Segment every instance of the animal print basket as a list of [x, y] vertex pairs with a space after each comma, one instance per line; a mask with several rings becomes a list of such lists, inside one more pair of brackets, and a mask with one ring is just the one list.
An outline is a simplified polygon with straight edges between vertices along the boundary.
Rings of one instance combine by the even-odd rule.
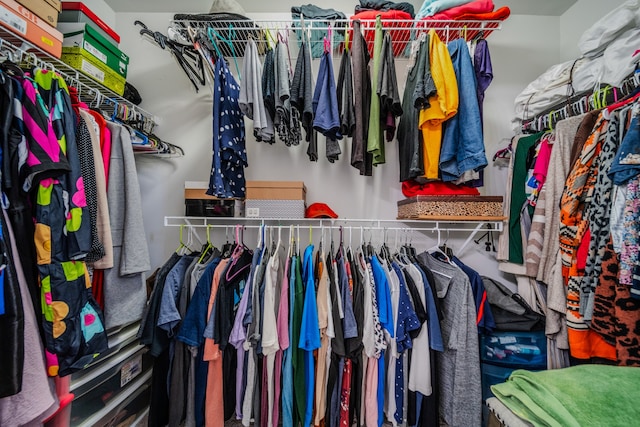
[[500, 220], [504, 219], [503, 214], [503, 197], [499, 196], [469, 196], [462, 195], [458, 196], [418, 196], [398, 201], [398, 219], [421, 219], [444, 220]]

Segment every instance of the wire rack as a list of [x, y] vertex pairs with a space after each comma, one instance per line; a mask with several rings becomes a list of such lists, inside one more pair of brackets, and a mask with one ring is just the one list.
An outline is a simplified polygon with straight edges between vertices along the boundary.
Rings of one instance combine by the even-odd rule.
[[[324, 50], [324, 39], [331, 41], [332, 51], [339, 52], [353, 40], [353, 21], [348, 19], [334, 20], [329, 21], [305, 19], [273, 20], [226, 20], [194, 19], [199, 15], [193, 15], [193, 19], [172, 20], [171, 27], [178, 31], [185, 40], [190, 40], [189, 29], [204, 29], [213, 28], [219, 35], [218, 39], [227, 43], [217, 43], [224, 56], [239, 57], [244, 56], [244, 47], [249, 40], [254, 40], [257, 44], [259, 53], [265, 53], [277, 40], [288, 42], [291, 55], [297, 54], [297, 49], [304, 30], [307, 32], [313, 57], [319, 57]], [[479, 37], [487, 37], [494, 31], [502, 29], [502, 21], [473, 21], [397, 20], [382, 20], [382, 27], [391, 34], [394, 55], [398, 57], [408, 57], [410, 53], [410, 42], [417, 39], [420, 33], [435, 30], [441, 40], [446, 43], [458, 38], [469, 40]], [[360, 27], [371, 54], [373, 50], [376, 19], [360, 19]]]
[[40, 68], [57, 72], [64, 78], [68, 85], [76, 87], [82, 100], [88, 103], [107, 104], [114, 109], [127, 110], [127, 116], [140, 122], [145, 132], [151, 132], [156, 125], [156, 117], [150, 113], [115, 93], [87, 75], [83, 74], [70, 66], [33, 45], [23, 38], [9, 31], [3, 27], [0, 27], [0, 57], [10, 55], [13, 62], [20, 64], [27, 64], [36, 66]]

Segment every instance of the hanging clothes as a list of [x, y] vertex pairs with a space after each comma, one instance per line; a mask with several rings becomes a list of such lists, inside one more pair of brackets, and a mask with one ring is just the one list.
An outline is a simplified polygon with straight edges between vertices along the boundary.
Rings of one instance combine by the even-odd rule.
[[276, 112], [274, 122], [279, 138], [287, 146], [296, 146], [300, 144], [301, 138], [300, 122], [299, 111], [291, 106], [291, 73], [289, 61], [288, 44], [279, 41], [276, 47], [274, 57], [274, 67], [275, 85], [274, 89], [275, 107]]
[[321, 133], [327, 138], [326, 143], [326, 156], [331, 163], [337, 160], [341, 151], [337, 141], [343, 138], [340, 130], [341, 124], [331, 55], [328, 51], [325, 51], [321, 59], [319, 68], [318, 79], [314, 93], [313, 99], [314, 119], [313, 123], [314, 129]]
[[477, 95], [477, 82], [472, 62], [464, 39], [460, 38], [449, 43], [448, 48], [456, 78], [458, 91], [458, 105], [456, 114], [445, 122], [439, 160], [439, 167], [441, 179], [446, 182], [457, 181], [466, 171], [473, 171], [477, 172], [484, 168], [488, 163], [485, 155], [481, 119]]
[[403, 112], [398, 127], [398, 144], [400, 168], [400, 181], [404, 182], [418, 177], [424, 174], [423, 149], [422, 134], [419, 129], [419, 109], [428, 108], [430, 104], [429, 98], [437, 92], [431, 74], [431, 69], [429, 61], [429, 44], [428, 35], [422, 33], [415, 43], [417, 47], [414, 53], [415, 60], [408, 73], [403, 98]]
[[389, 33], [385, 33], [380, 54], [382, 58], [377, 79], [377, 94], [380, 100], [380, 118], [386, 137], [386, 141], [389, 142], [393, 140], [395, 136], [397, 118], [403, 114], [397, 82], [396, 71], [393, 49], [393, 42]]
[[373, 158], [367, 149], [371, 96], [371, 82], [369, 72], [369, 62], [370, 58], [366, 42], [361, 31], [361, 24], [359, 20], [353, 20], [353, 40], [351, 54], [353, 73], [355, 121], [355, 131], [352, 138], [351, 159], [351, 165], [360, 171], [360, 175], [371, 176], [372, 172]]
[[422, 132], [423, 142], [423, 157], [425, 173], [420, 180], [434, 180], [439, 178], [438, 169], [440, 154], [443, 122], [454, 116], [458, 109], [458, 90], [455, 72], [447, 47], [439, 38], [435, 30], [430, 30], [429, 35], [429, 56], [431, 67], [431, 72], [436, 90], [437, 98], [430, 102], [428, 107], [420, 110], [418, 125]]
[[372, 88], [376, 90], [376, 94], [371, 97], [369, 115], [367, 139], [367, 152], [373, 156], [373, 165], [385, 164], [385, 149], [383, 140], [381, 119], [380, 102], [380, 98], [377, 92], [379, 84], [380, 74], [380, 70], [383, 58], [382, 52], [383, 38], [382, 22], [379, 16], [376, 18], [374, 43], [372, 56], [373, 60], [371, 83]]
[[291, 86], [291, 103], [293, 107], [297, 109], [302, 127], [305, 131], [305, 139], [308, 144], [307, 154], [311, 161], [316, 161], [318, 157], [317, 150], [317, 135], [313, 127], [314, 116], [313, 101], [313, 81], [310, 46], [308, 42], [304, 41], [300, 48], [300, 52], [297, 59], [295, 70]]
[[[36, 423], [41, 424], [57, 410], [59, 405], [55, 390], [53, 379], [48, 378], [47, 367], [43, 358], [44, 348], [38, 332], [37, 319], [33, 308], [30, 303], [29, 288], [20, 262], [15, 258], [18, 252], [16, 236], [9, 225], [9, 216], [3, 209], [3, 216], [0, 220], [3, 225], [3, 239], [6, 244], [5, 251], [13, 254], [14, 264], [8, 263], [3, 272], [7, 289], [7, 307], [15, 301], [22, 300], [24, 309], [22, 323], [24, 335], [20, 335], [17, 339], [22, 340], [23, 346], [13, 342], [9, 334], [5, 333], [5, 325], [0, 326], [3, 342], [2, 350], [4, 363], [0, 369], [2, 380], [0, 384], [0, 425], [26, 425]], [[13, 363], [19, 363], [23, 373], [19, 378], [11, 378], [7, 376], [13, 367]], [[0, 324], [11, 319], [8, 309], [0, 319]], [[15, 360], [4, 356], [8, 351], [14, 351]], [[13, 292], [20, 292], [15, 298], [11, 298]], [[16, 394], [12, 393], [17, 388], [21, 390]]]
[[245, 185], [244, 168], [248, 166], [245, 142], [245, 132], [243, 116], [238, 104], [239, 86], [232, 75], [226, 62], [223, 58], [219, 57], [214, 64], [214, 74], [218, 79], [217, 84], [214, 84], [213, 101], [213, 157], [211, 173], [207, 194], [221, 198], [232, 198], [236, 197], [243, 198], [246, 190]]
[[341, 58], [336, 91], [340, 121], [340, 132], [343, 136], [352, 137], [355, 130], [354, 89], [353, 86], [353, 74], [351, 56], [349, 50], [345, 49], [342, 54]]
[[[26, 161], [31, 173], [24, 184], [38, 194], [35, 210], [35, 241], [40, 282], [42, 287], [45, 334], [47, 350], [57, 355], [57, 365], [51, 366], [49, 374], [67, 375], [76, 370], [81, 369], [98, 354], [108, 348], [102, 312], [91, 295], [89, 276], [83, 260], [90, 248], [91, 242], [89, 218], [75, 139], [76, 119], [71, 104], [66, 84], [58, 74], [36, 70], [31, 78], [25, 78], [23, 82], [25, 101], [23, 111], [30, 151]], [[41, 151], [46, 145], [51, 151]]]
[[240, 109], [245, 116], [253, 121], [254, 136], [258, 142], [263, 141], [271, 144], [275, 143], [273, 121], [267, 111], [263, 97], [262, 86], [262, 78], [263, 72], [258, 53], [257, 47], [254, 40], [249, 40], [245, 49], [242, 72], [244, 79], [240, 87], [238, 102]]
[[471, 288], [468, 278], [458, 267], [438, 261], [426, 252], [417, 256], [421, 262], [433, 271], [438, 295], [442, 302], [444, 319], [441, 325], [445, 347], [443, 355], [437, 360], [440, 374], [439, 378], [441, 395], [440, 406], [440, 416], [450, 426], [481, 425], [481, 387], [479, 354], [474, 350], [478, 344], [478, 336], [476, 324], [476, 315]]

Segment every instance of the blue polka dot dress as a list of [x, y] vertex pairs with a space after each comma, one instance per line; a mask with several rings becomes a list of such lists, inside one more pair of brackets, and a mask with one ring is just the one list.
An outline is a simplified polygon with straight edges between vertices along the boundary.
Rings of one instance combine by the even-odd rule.
[[213, 154], [211, 174], [207, 194], [221, 198], [243, 198], [245, 194], [245, 185], [244, 168], [248, 166], [245, 142], [245, 130], [243, 116], [238, 103], [240, 87], [233, 76], [224, 58], [219, 57], [215, 62], [214, 73], [216, 80], [213, 85]]

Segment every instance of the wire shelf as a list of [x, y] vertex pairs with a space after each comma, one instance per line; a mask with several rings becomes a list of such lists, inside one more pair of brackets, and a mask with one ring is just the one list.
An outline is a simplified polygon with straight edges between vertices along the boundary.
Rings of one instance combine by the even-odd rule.
[[5, 27], [0, 27], [0, 52], [0, 56], [6, 56], [9, 52], [12, 56], [12, 61], [19, 64], [27, 64], [34, 65], [40, 68], [54, 71], [61, 75], [69, 85], [77, 88], [81, 99], [94, 101], [98, 104], [105, 102], [110, 104], [116, 109], [118, 105], [126, 106], [128, 110], [127, 114], [143, 123], [142, 128], [148, 132], [152, 132], [156, 124], [155, 116], [112, 91], [90, 77], [82, 73], [30, 43], [23, 38], [9, 31]]
[[[242, 20], [176, 19], [171, 22], [171, 27], [178, 32], [184, 40], [191, 40], [189, 29], [202, 30], [213, 29], [219, 34], [221, 39], [227, 39], [229, 43], [219, 43], [223, 56], [242, 57], [244, 53], [244, 47], [249, 40], [254, 40], [257, 44], [259, 53], [263, 54], [279, 39], [283, 41], [295, 41], [289, 44], [291, 56], [296, 54], [303, 30], [308, 32], [312, 57], [319, 57], [324, 49], [323, 41], [325, 37], [331, 42], [334, 52], [341, 52], [344, 47], [346, 39], [353, 40], [353, 19], [329, 20], [293, 19], [285, 20]], [[480, 37], [486, 38], [494, 31], [501, 30], [503, 21], [495, 20], [462, 21], [450, 20], [446, 21], [424, 20], [381, 20], [382, 26], [391, 35], [394, 54], [398, 57], [409, 57], [410, 42], [417, 39], [420, 34], [434, 29], [442, 41], [447, 43], [458, 38], [463, 38], [468, 41]], [[370, 53], [373, 51], [375, 19], [360, 19], [360, 26]]]

